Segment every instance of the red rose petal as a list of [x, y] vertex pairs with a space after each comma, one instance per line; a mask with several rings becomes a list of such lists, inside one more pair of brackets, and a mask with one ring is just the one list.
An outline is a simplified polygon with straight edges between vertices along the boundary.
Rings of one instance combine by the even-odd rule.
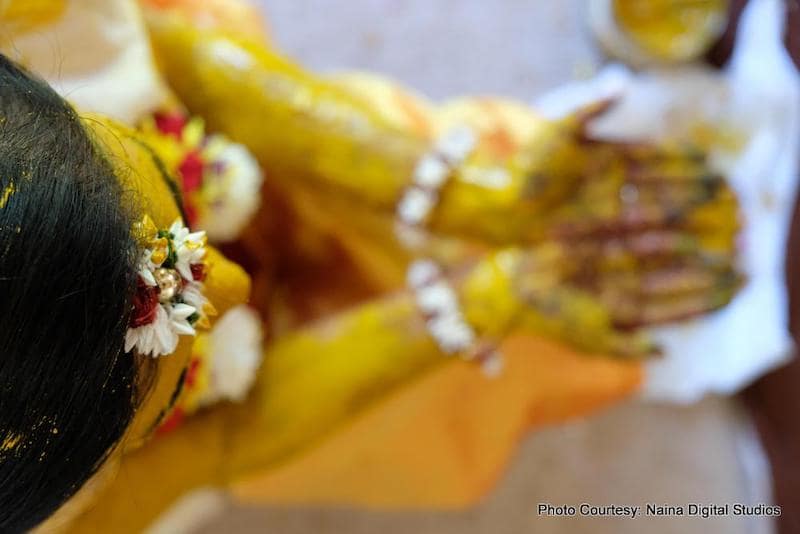
[[190, 267], [193, 276], [193, 280], [198, 281], [204, 281], [207, 275], [205, 265], [203, 264], [191, 264]]
[[178, 112], [172, 112], [168, 113], [160, 112], [154, 115], [156, 125], [159, 131], [165, 134], [170, 135], [179, 140], [182, 138], [182, 133], [187, 123], [187, 118], [182, 114]]
[[198, 150], [193, 150], [188, 152], [178, 168], [182, 183], [182, 188], [185, 193], [190, 193], [200, 188], [203, 182], [203, 174], [205, 164]]
[[133, 306], [133, 312], [130, 321], [130, 327], [135, 328], [152, 323], [155, 319], [158, 305], [159, 305], [159, 288], [156, 286], [148, 286], [140, 276], [137, 280], [137, 287], [132, 300]]

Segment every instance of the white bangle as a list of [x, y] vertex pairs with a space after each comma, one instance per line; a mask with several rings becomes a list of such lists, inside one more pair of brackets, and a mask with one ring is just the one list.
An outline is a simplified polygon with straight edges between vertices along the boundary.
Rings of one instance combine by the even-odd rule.
[[412, 183], [404, 192], [396, 208], [398, 238], [407, 246], [414, 248], [420, 244], [422, 230], [439, 200], [439, 192], [453, 173], [456, 167], [466, 159], [477, 143], [477, 137], [470, 127], [460, 126], [450, 130], [435, 143], [433, 150], [423, 155], [415, 166]]
[[492, 344], [478, 342], [478, 337], [463, 316], [456, 293], [445, 278], [439, 266], [432, 260], [423, 259], [415, 261], [411, 264], [407, 272], [407, 282], [414, 295], [417, 306], [424, 315], [428, 332], [442, 351], [448, 355], [460, 354], [464, 359], [478, 362], [487, 376], [496, 376], [502, 370], [503, 360]]

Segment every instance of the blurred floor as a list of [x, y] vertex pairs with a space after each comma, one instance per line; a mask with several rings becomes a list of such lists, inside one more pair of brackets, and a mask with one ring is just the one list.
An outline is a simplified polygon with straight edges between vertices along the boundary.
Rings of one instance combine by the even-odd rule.
[[318, 72], [355, 69], [374, 71], [398, 80], [435, 99], [468, 94], [490, 94], [525, 100], [573, 78], [589, 76], [602, 59], [586, 29], [585, 0], [504, 0], [498, 3], [474, 0], [279, 0], [250, 0], [262, 7], [275, 42], [283, 52]]
[[770, 520], [731, 518], [648, 518], [632, 520], [617, 518], [549, 518], [536, 516], [538, 502], [579, 505], [583, 501], [595, 504], [661, 504], [763, 502], [765, 480], [748, 480], [750, 468], [741, 461], [744, 457], [759, 461], [760, 455], [747, 453], [753, 433], [736, 405], [729, 400], [709, 399], [692, 407], [681, 408], [630, 402], [597, 416], [537, 432], [525, 442], [497, 489], [479, 507], [459, 512], [384, 512], [326, 508], [246, 508], [226, 502], [216, 518], [197, 530], [196, 534], [228, 533], [251, 534], [266, 532], [285, 534], [331, 533], [354, 534], [380, 533], [385, 534], [502, 534], [631, 533], [766, 534], [772, 531]]
[[[766, 533], [771, 532], [770, 520], [680, 518], [648, 520], [594, 519], [553, 519], [536, 517], [536, 504], [543, 501], [559, 504], [595, 503], [637, 504], [651, 502], [663, 504], [761, 502], [769, 499], [762, 454], [747, 422], [732, 399], [710, 399], [691, 407], [657, 406], [631, 401], [597, 417], [542, 431], [529, 437], [499, 487], [478, 507], [464, 512], [376, 512], [357, 510], [302, 508], [293, 509], [243, 508], [225, 502], [215, 518], [196, 532], [203, 533], [385, 533], [564, 533]], [[276, 44], [289, 55], [315, 70], [365, 69], [387, 74], [437, 99], [463, 94], [493, 93], [527, 101], [555, 85], [591, 74], [601, 59], [586, 31], [582, 0], [507, 0], [498, 3], [479, 0], [327, 0], [259, 0], [268, 17]]]

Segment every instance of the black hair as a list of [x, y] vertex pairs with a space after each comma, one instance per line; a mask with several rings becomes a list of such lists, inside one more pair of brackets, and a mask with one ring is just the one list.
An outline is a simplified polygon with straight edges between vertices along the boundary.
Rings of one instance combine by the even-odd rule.
[[71, 107], [47, 85], [0, 54], [0, 532], [27, 531], [51, 515], [93, 475], [122, 438], [143, 395], [141, 359], [122, 350], [135, 286], [137, 247], [131, 231], [133, 216], [112, 168]]

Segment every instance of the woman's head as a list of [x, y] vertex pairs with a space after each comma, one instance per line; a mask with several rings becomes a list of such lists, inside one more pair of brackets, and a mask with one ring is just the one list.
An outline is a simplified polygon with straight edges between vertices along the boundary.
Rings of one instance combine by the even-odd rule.
[[0, 55], [0, 531], [21, 531], [36, 525], [69, 499], [95, 472], [126, 433], [149, 382], [144, 359], [122, 352], [136, 278], [137, 246], [131, 231], [134, 215], [123, 200], [126, 194], [112, 166], [72, 109], [46, 85]]

